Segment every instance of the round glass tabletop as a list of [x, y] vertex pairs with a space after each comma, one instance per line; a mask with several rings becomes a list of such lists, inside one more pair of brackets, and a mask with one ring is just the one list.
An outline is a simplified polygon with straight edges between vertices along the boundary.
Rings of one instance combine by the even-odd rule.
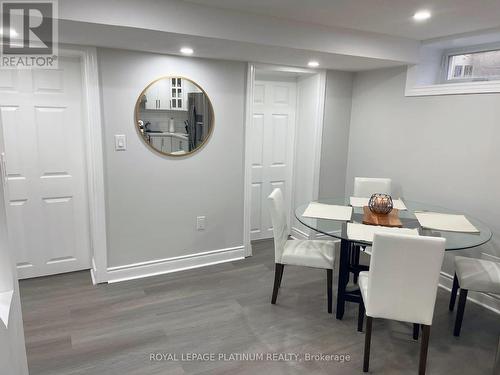
[[[489, 241], [492, 236], [491, 230], [482, 222], [469, 215], [465, 215], [470, 222], [479, 230], [479, 233], [470, 233], [443, 231], [425, 229], [421, 227], [414, 213], [417, 211], [426, 211], [453, 214], [464, 214], [452, 210], [441, 207], [413, 201], [403, 200], [408, 210], [399, 210], [399, 217], [404, 228], [418, 228], [420, 235], [446, 238], [446, 250], [460, 250], [479, 246]], [[295, 211], [296, 218], [304, 225], [320, 233], [336, 238], [345, 240], [363, 245], [371, 245], [371, 243], [357, 240], [350, 239], [347, 235], [346, 222], [326, 219], [320, 219], [301, 216], [309, 204], [305, 204], [298, 207]], [[348, 206], [350, 203], [350, 197], [343, 198], [319, 199], [319, 203]], [[362, 223], [363, 217], [363, 208], [354, 207], [351, 222], [358, 223]]]

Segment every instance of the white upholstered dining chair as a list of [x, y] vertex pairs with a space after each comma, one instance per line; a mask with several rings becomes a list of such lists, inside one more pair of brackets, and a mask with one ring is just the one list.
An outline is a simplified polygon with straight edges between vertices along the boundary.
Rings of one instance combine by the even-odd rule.
[[363, 371], [368, 372], [369, 364], [372, 324], [373, 318], [382, 318], [412, 323], [422, 325], [422, 335], [419, 370], [419, 374], [425, 374], [430, 328], [432, 323], [439, 277], [444, 254], [446, 240], [442, 238], [394, 234], [375, 234], [372, 249], [369, 271], [360, 273], [359, 282], [362, 298], [359, 308], [358, 330], [363, 321], [363, 316], [367, 314]]
[[[355, 177], [354, 182], [354, 189], [353, 196], [361, 198], [370, 198], [375, 193], [392, 195], [392, 180], [389, 178], [379, 178], [359, 177]], [[357, 269], [354, 273], [354, 282], [357, 283], [359, 271], [360, 257], [360, 247], [358, 246], [353, 249], [352, 263], [355, 269]], [[372, 249], [369, 247], [363, 247], [363, 253], [370, 255]], [[363, 259], [363, 264], [367, 264], [367, 259]]]
[[327, 269], [327, 284], [328, 306], [328, 312], [332, 314], [332, 292], [333, 270], [335, 254], [339, 247], [340, 241], [314, 240], [293, 240], [289, 239], [289, 230], [287, 222], [286, 211], [284, 205], [282, 191], [277, 187], [269, 196], [270, 206], [274, 237], [275, 259], [275, 278], [271, 303], [275, 305], [281, 282], [285, 265], [303, 266], [323, 269]]
[[354, 197], [370, 198], [374, 193], [386, 194], [391, 195], [392, 193], [392, 180], [389, 178], [375, 178], [359, 177], [355, 177], [354, 184]]
[[454, 336], [460, 336], [460, 334], [467, 296], [469, 290], [478, 292], [500, 294], [500, 263], [482, 259], [468, 258], [470, 257], [455, 256], [455, 273], [450, 302], [449, 307], [450, 312], [454, 310], [457, 292], [460, 288], [460, 293], [454, 329]]

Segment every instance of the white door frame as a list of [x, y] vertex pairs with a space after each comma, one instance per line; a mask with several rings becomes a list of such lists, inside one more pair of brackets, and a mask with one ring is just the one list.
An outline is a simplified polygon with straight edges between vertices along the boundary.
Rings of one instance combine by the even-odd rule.
[[[314, 129], [314, 153], [313, 170], [312, 193], [310, 197], [309, 196], [310, 201], [317, 201], [319, 197], [320, 169], [321, 163], [322, 137], [324, 122], [324, 116], [326, 96], [326, 70], [323, 70], [315, 72], [319, 77], [319, 82], [317, 94], [318, 99], [316, 111], [317, 114]], [[292, 237], [306, 239], [315, 239], [318, 233], [308, 228], [304, 231], [292, 225], [290, 229], [292, 233]], [[294, 221], [295, 213], [291, 212], [292, 222]], [[295, 224], [299, 223], [295, 218]], [[293, 211], [295, 207], [291, 207]]]
[[91, 276], [94, 284], [107, 282], [107, 249], [106, 226], [105, 199], [104, 169], [101, 112], [101, 105], [99, 83], [97, 55], [97, 49], [93, 47], [66, 45], [59, 45], [59, 56], [77, 57], [81, 60], [84, 106], [85, 122], [87, 126], [84, 132], [85, 136], [85, 149], [87, 186], [89, 207], [90, 236], [91, 252]]
[[[278, 72], [286, 72], [302, 74], [319, 74], [320, 82], [318, 96], [318, 104], [317, 108], [318, 112], [317, 120], [315, 124], [315, 158], [313, 167], [314, 171], [313, 192], [311, 200], [317, 200], [319, 193], [319, 182], [322, 136], [324, 113], [326, 82], [326, 71], [291, 67], [275, 66], [266, 64], [248, 63], [246, 89], [245, 126], [244, 177], [244, 197], [243, 240], [246, 257], [252, 256], [251, 239], [251, 157], [251, 136], [253, 109], [255, 73], [257, 68], [261, 68]], [[293, 178], [294, 168], [293, 161], [295, 158], [295, 144], [292, 160], [292, 182], [291, 186], [292, 202], [294, 189]], [[293, 211], [289, 215], [294, 216]], [[295, 136], [295, 143], [297, 141]]]
[[68, 45], [59, 45], [59, 56], [78, 58], [81, 62], [83, 110], [84, 118], [84, 145], [86, 165], [86, 174], [89, 210], [89, 218], [91, 257], [91, 276], [94, 284], [107, 282], [107, 249], [106, 228], [105, 195], [101, 113], [101, 106], [98, 71], [97, 52], [95, 47]]

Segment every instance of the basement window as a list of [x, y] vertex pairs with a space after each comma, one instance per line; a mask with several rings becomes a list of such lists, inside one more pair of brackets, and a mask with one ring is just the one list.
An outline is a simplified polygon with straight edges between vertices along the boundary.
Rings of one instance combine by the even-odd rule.
[[481, 51], [476, 52], [457, 54], [449, 54], [445, 56], [447, 63], [446, 81], [449, 83], [462, 82], [483, 81], [500, 80], [500, 49], [495, 50]]

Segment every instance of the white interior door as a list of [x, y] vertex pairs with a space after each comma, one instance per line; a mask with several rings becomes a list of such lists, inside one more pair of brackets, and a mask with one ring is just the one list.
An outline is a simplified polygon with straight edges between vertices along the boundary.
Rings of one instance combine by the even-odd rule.
[[0, 113], [3, 124], [7, 188], [6, 196], [9, 237], [17, 265], [19, 278], [35, 277], [90, 268], [90, 250], [88, 200], [86, 188], [82, 100], [82, 83], [81, 66], [78, 59], [60, 58], [58, 70], [0, 70]]
[[254, 88], [253, 119], [251, 132], [252, 138], [252, 177], [251, 200], [251, 240], [269, 238], [273, 236], [272, 227], [267, 198], [274, 188], [280, 188], [283, 192], [287, 209], [291, 208], [291, 195], [292, 173], [295, 127], [296, 93], [296, 82], [260, 81], [256, 81]]

